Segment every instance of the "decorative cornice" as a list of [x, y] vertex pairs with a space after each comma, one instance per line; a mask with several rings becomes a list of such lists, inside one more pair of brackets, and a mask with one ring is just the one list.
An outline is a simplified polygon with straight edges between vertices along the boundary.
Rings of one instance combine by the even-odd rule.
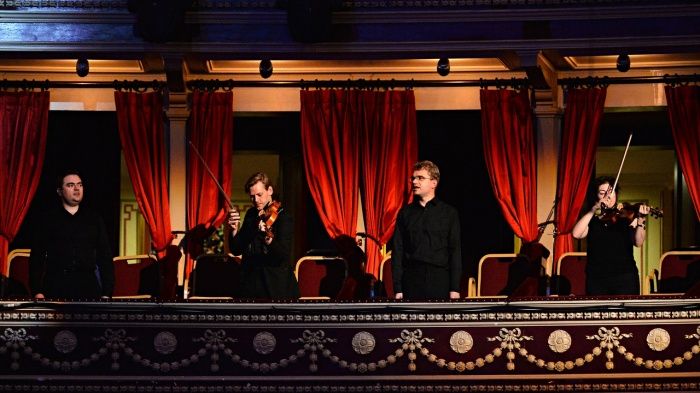
[[216, 42], [157, 44], [121, 42], [0, 42], [0, 51], [7, 53], [40, 52], [43, 56], [51, 57], [51, 53], [61, 54], [78, 52], [89, 53], [93, 55], [116, 53], [126, 54], [151, 53], [156, 52], [164, 55], [205, 54], [211, 58], [242, 59], [254, 59], [261, 55], [273, 56], [277, 59], [315, 59], [362, 54], [364, 59], [400, 57], [409, 53], [416, 57], [431, 57], [438, 53], [446, 53], [458, 56], [481, 55], [498, 55], [499, 51], [508, 50], [527, 50], [536, 51], [548, 49], [560, 50], [565, 55], [583, 50], [588, 54], [614, 54], [625, 48], [630, 54], [639, 51], [663, 51], [671, 46], [680, 52], [682, 48], [690, 52], [695, 51], [700, 40], [700, 35], [675, 36], [591, 38], [524, 40], [498, 40], [391, 42], [322, 43], [311, 45], [292, 43], [248, 42]]

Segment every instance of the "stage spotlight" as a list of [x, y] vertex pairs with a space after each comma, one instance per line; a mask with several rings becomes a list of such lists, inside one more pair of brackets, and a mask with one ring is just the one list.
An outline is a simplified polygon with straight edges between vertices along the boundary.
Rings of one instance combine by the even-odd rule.
[[616, 64], [617, 70], [621, 72], [626, 72], [630, 69], [631, 63], [630, 56], [626, 54], [622, 54], [618, 56]]
[[88, 75], [89, 71], [89, 63], [87, 59], [88, 58], [81, 57], [77, 59], [76, 66], [76, 72], [79, 77], [84, 77]]
[[450, 72], [450, 63], [448, 58], [440, 58], [437, 64], [437, 73], [441, 76], [447, 76]]
[[268, 78], [272, 75], [273, 71], [273, 66], [270, 59], [262, 59], [260, 63], [259, 68], [259, 72], [262, 78], [266, 79]]

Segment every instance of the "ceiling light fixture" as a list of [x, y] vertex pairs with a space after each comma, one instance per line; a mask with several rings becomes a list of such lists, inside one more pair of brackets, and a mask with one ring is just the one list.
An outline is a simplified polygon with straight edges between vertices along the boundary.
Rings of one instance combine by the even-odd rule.
[[447, 76], [450, 72], [450, 63], [448, 58], [441, 58], [438, 60], [437, 67], [437, 73], [441, 76]]
[[262, 78], [266, 79], [268, 78], [272, 75], [273, 71], [273, 66], [270, 59], [264, 59], [260, 61], [259, 70], [259, 72]]
[[88, 75], [89, 71], [89, 63], [86, 57], [80, 57], [77, 59], [76, 66], [76, 72], [79, 77], [84, 77]]
[[630, 56], [626, 54], [622, 54], [618, 56], [616, 63], [616, 67], [618, 71], [622, 72], [626, 72], [630, 69], [631, 63]]

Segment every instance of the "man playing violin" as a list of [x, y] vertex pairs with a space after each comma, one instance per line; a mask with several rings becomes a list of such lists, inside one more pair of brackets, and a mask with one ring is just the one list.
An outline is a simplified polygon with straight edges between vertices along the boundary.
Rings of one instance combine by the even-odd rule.
[[282, 208], [279, 202], [273, 199], [274, 190], [269, 177], [264, 173], [259, 172], [252, 175], [246, 182], [244, 188], [254, 206], [247, 211], [241, 226], [241, 218], [239, 212], [233, 208], [229, 213], [227, 223], [231, 231], [230, 240], [231, 251], [236, 255], [242, 255], [241, 280], [238, 284], [237, 293], [239, 297], [246, 298], [277, 299], [295, 299], [299, 297], [299, 291], [291, 263], [293, 220], [287, 211]]
[[640, 294], [639, 275], [633, 253], [633, 246], [641, 247], [645, 239], [645, 220], [650, 211], [650, 206], [640, 204], [633, 218], [618, 214], [616, 210], [618, 189], [612, 189], [615, 179], [610, 177], [599, 177], [594, 180], [596, 199], [591, 208], [578, 220], [572, 231], [573, 237], [577, 239], [587, 238], [586, 289], [588, 295], [636, 295]]

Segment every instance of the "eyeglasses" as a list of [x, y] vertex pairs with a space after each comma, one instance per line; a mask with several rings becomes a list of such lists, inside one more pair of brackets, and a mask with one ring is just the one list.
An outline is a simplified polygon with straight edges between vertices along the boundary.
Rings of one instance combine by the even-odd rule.
[[429, 177], [419, 176], [413, 176], [409, 178], [411, 182], [412, 181], [417, 180], [421, 182], [425, 180], [431, 180], [433, 179]]

